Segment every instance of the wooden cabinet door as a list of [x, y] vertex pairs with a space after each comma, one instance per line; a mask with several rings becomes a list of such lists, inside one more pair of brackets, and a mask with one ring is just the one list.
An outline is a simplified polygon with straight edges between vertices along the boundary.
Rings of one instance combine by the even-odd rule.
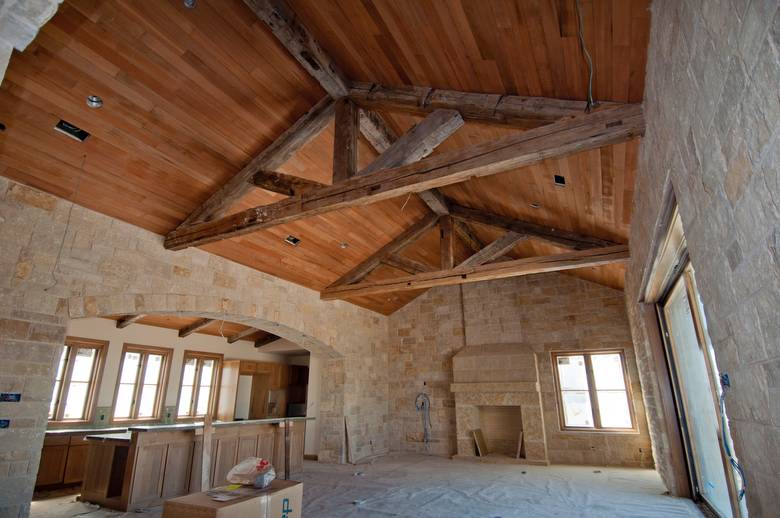
[[65, 466], [63, 483], [67, 484], [83, 482], [86, 465], [87, 456], [89, 451], [89, 444], [83, 443], [85, 444], [72, 445], [69, 447], [67, 455], [67, 461]]
[[214, 458], [214, 467], [212, 479], [212, 487], [224, 485], [228, 484], [226, 477], [231, 468], [236, 465], [236, 461], [238, 444], [238, 437], [225, 437], [216, 439], [216, 447], [212, 451]]
[[36, 481], [36, 486], [42, 486], [62, 483], [66, 464], [68, 449], [68, 445], [54, 445], [52, 446], [44, 446], [42, 449], [38, 473]]

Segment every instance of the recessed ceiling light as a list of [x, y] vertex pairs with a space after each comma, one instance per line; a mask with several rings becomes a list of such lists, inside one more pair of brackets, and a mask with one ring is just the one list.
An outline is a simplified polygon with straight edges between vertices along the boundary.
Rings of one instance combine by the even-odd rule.
[[94, 109], [101, 108], [103, 105], [103, 101], [101, 97], [94, 95], [89, 95], [86, 100], [87, 106]]
[[561, 175], [554, 175], [554, 181], [555, 185], [560, 186], [565, 186], [566, 182], [565, 177]]
[[195, 8], [196, 6], [196, 0], [184, 0], [183, 2], [185, 7], [191, 9]]
[[345, 249], [349, 247], [349, 243], [345, 242], [341, 242], [339, 245], [339, 246], [341, 249]]
[[529, 204], [531, 208], [538, 209], [542, 208], [540, 207], [542, 206], [538, 203], [534, 202]]
[[301, 240], [293, 235], [289, 235], [283, 240], [287, 243], [293, 246], [297, 246], [300, 242]]

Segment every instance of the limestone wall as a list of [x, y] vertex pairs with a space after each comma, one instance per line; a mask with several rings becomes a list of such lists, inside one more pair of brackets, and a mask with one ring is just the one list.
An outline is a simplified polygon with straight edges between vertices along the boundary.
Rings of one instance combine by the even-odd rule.
[[[452, 455], [457, 451], [454, 400], [449, 388], [452, 381], [452, 357], [466, 345], [499, 344], [516, 344], [536, 354], [537, 358], [549, 461], [556, 463], [638, 466], [652, 466], [652, 457], [639, 380], [622, 293], [602, 286], [561, 274], [548, 274], [433, 289], [392, 315], [389, 320], [390, 412], [391, 423], [390, 446], [395, 451], [425, 451], [420, 418], [412, 405], [417, 392], [427, 392], [431, 398], [432, 437], [431, 454]], [[625, 351], [640, 430], [639, 434], [604, 434], [560, 431], [551, 358], [551, 351], [619, 348]]]
[[[626, 293], [641, 365], [647, 355], [645, 333], [638, 316], [636, 302], [643, 269], [648, 263], [649, 246], [658, 218], [660, 201], [666, 182], [671, 182], [676, 195], [720, 370], [729, 374], [733, 386], [726, 400], [736, 448], [748, 476], [748, 506], [751, 516], [775, 516], [780, 493], [780, 351], [780, 87], [780, 14], [777, 0], [728, 1], [724, 0], [655, 0], [653, 6], [645, 105], [647, 132], [642, 144], [630, 240], [632, 257]], [[657, 402], [648, 403], [656, 444], [664, 445]], [[656, 462], [663, 476], [672, 476], [663, 454]], [[652, 396], [657, 388], [646, 383], [647, 395]]]
[[356, 459], [386, 450], [387, 389], [386, 318], [344, 302], [321, 302], [317, 293], [196, 249], [174, 252], [164, 250], [161, 237], [0, 177], [0, 381], [0, 390], [22, 392], [22, 403], [0, 403], [0, 419], [10, 419], [10, 428], [0, 430], [0, 516], [26, 515], [36, 474], [54, 376], [53, 366], [60, 352], [68, 318], [133, 313], [175, 313], [219, 318], [253, 325], [288, 339], [324, 357], [320, 419], [320, 460], [338, 461], [344, 458], [344, 418], [348, 419], [352, 456]]

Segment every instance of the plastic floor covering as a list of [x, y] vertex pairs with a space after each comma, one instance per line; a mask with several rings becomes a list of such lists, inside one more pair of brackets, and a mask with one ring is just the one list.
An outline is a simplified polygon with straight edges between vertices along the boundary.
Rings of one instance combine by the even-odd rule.
[[[418, 455], [392, 455], [377, 459], [373, 463], [358, 465], [335, 465], [306, 462], [305, 471], [300, 478], [304, 483], [304, 518], [389, 517], [466, 517], [493, 518], [528, 517], [649, 518], [700, 517], [704, 516], [692, 501], [668, 496], [656, 472], [651, 470], [576, 466], [552, 466], [548, 467], [481, 463]], [[37, 518], [141, 516], [156, 518], [161, 515], [161, 507], [153, 508], [144, 513], [120, 513], [106, 509], [97, 509], [75, 500], [74, 495], [62, 495], [33, 502], [30, 516]]]

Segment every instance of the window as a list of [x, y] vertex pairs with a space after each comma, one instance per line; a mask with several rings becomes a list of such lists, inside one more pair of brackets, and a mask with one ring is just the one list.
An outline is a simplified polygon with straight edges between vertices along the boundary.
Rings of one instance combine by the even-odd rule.
[[631, 430], [635, 428], [631, 399], [628, 388], [624, 357], [622, 352], [597, 352], [599, 353], [554, 354], [553, 359], [559, 395], [559, 409], [562, 428], [570, 430]]
[[203, 417], [213, 411], [213, 402], [215, 398], [215, 388], [222, 359], [222, 355], [185, 351], [177, 412], [178, 418]]
[[79, 338], [67, 337], [58, 364], [48, 417], [49, 421], [86, 421], [90, 420], [95, 401], [95, 391], [99, 383], [98, 379], [102, 370], [104, 352], [107, 347], [107, 342]]
[[159, 418], [164, 397], [164, 391], [167, 379], [171, 349], [125, 344], [119, 370], [119, 377], [114, 399], [113, 420], [151, 420]]

